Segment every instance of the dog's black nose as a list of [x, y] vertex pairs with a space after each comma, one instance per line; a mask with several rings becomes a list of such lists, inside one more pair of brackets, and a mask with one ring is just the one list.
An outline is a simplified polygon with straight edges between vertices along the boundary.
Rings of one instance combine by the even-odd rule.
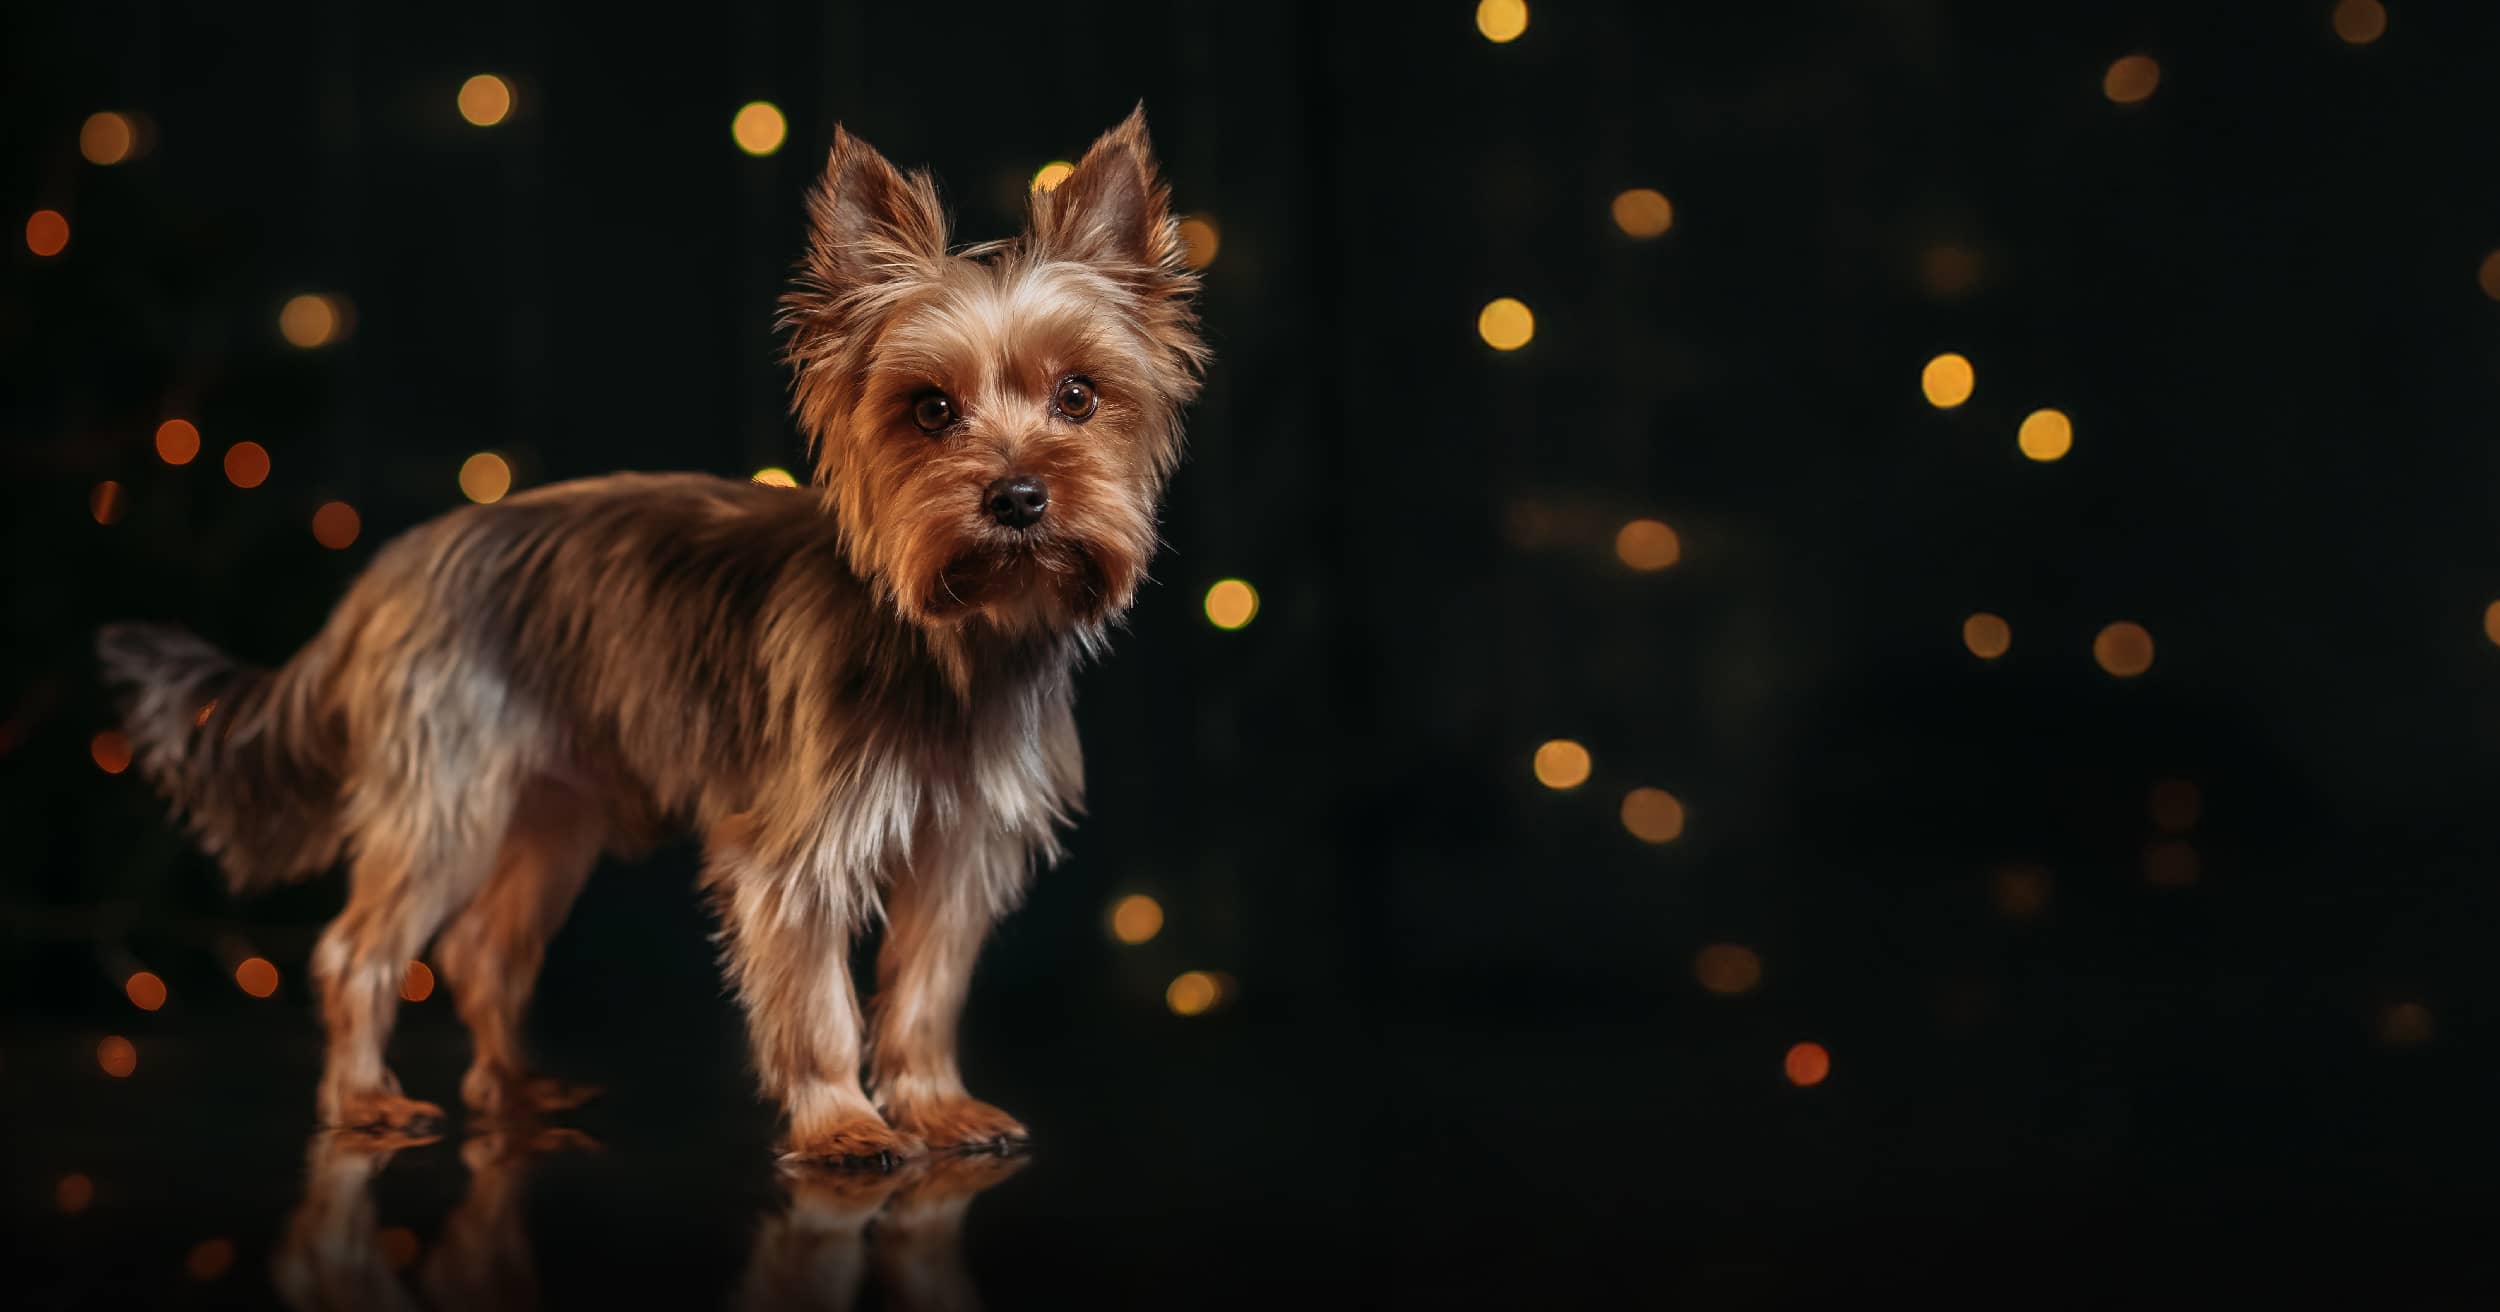
[[1012, 529], [1028, 527], [1041, 520], [1048, 503], [1048, 494], [1044, 482], [1037, 476], [1020, 474], [997, 480], [987, 490], [987, 508], [997, 522]]

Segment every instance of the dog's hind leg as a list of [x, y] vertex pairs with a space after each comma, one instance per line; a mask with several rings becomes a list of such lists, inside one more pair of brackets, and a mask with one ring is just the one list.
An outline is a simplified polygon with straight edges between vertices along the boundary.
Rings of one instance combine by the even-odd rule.
[[575, 1108], [598, 1091], [532, 1074], [521, 1038], [522, 1018], [549, 944], [585, 884], [605, 839], [606, 821], [591, 799], [551, 779], [539, 778], [524, 788], [487, 882], [444, 933], [437, 953], [457, 1010], [473, 1037], [473, 1061], [462, 1082], [462, 1097], [471, 1109], [488, 1116], [521, 1115]]

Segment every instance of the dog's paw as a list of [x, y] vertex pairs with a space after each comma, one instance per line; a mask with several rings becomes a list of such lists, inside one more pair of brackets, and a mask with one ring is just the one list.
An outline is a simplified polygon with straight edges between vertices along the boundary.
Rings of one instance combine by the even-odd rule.
[[436, 1104], [390, 1092], [372, 1091], [339, 1096], [326, 1111], [325, 1123], [328, 1128], [425, 1142], [440, 1135], [448, 1119], [443, 1109]]
[[971, 1097], [959, 1095], [898, 1102], [890, 1110], [891, 1122], [900, 1130], [923, 1141], [931, 1151], [950, 1153], [1013, 1153], [1029, 1145], [1030, 1134], [1020, 1122], [1001, 1109]]
[[890, 1126], [871, 1112], [863, 1112], [817, 1125], [794, 1126], [781, 1145], [780, 1157], [784, 1164], [892, 1171], [925, 1149], [918, 1137]]

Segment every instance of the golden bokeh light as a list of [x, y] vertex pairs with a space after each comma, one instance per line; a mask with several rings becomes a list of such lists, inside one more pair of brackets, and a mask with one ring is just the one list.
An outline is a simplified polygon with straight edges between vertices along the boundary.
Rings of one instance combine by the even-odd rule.
[[92, 1203], [95, 1191], [92, 1179], [84, 1173], [72, 1172], [61, 1177], [55, 1187], [55, 1205], [64, 1214], [75, 1214], [84, 1210]]
[[1192, 268], [1205, 268], [1213, 262], [1221, 246], [1221, 233], [1214, 220], [1206, 215], [1192, 215], [1183, 218], [1178, 225], [1178, 234], [1183, 247], [1183, 261]]
[[80, 152], [88, 162], [101, 166], [115, 165], [130, 158], [137, 143], [137, 133], [131, 120], [123, 114], [108, 111], [91, 114], [82, 125], [79, 137]]
[[2193, 846], [2184, 840], [2168, 839], [2153, 843], [2146, 848], [2143, 860], [2143, 871], [2147, 882], [2160, 888], [2181, 888], [2195, 883], [2201, 874], [2201, 861]]
[[1928, 402], [1937, 408], [1948, 409], [1962, 405], [1970, 399], [1975, 387], [1975, 371], [1970, 361], [1962, 354], [1949, 352], [1935, 356], [1922, 368], [1921, 389]]
[[421, 1251], [421, 1243], [414, 1231], [406, 1226], [391, 1226], [381, 1229], [375, 1236], [378, 1247], [387, 1264], [394, 1270], [404, 1270], [415, 1262]]
[[2182, 778], [2166, 778], [2156, 782], [2148, 794], [2147, 811], [2154, 824], [2161, 832], [2173, 834], [2183, 833], [2193, 828], [2201, 816], [2202, 799], [2200, 790], [2193, 781]]
[[1497, 350], [1510, 351], [1524, 346], [1533, 338], [1535, 327], [1533, 314], [1524, 303], [1514, 298], [1504, 297], [1488, 302], [1480, 312], [1478, 323], [1479, 334], [1486, 343]]
[[234, 486], [244, 489], [256, 488], [266, 481], [271, 471], [271, 459], [266, 449], [256, 442], [246, 441], [231, 446], [223, 457], [223, 469], [228, 479]]
[[2145, 54], [2131, 54], [2115, 60], [2106, 71], [2102, 84], [2105, 96], [2115, 104], [2132, 104], [2141, 102], [2152, 96], [2160, 81], [2160, 67], [2154, 59]]
[[2005, 655], [2010, 648], [2011, 636], [2009, 623], [1998, 615], [1987, 612], [1976, 612], [1966, 618], [1961, 627], [1962, 639], [1967, 650], [1983, 660], [1995, 660]]
[[1542, 744], [1535, 752], [1532, 763], [1535, 776], [1540, 783], [1551, 789], [1564, 790], [1575, 788], [1586, 782], [1592, 773], [1592, 758], [1587, 749], [1578, 742], [1566, 739], [1555, 739]]
[[116, 1079], [129, 1077], [136, 1071], [137, 1055], [134, 1044], [126, 1037], [114, 1035], [105, 1037], [97, 1046], [96, 1055], [99, 1067], [107, 1075]]
[[119, 774], [128, 768], [132, 759], [132, 747], [126, 735], [121, 731], [108, 729], [95, 735], [90, 743], [91, 757], [99, 768], [108, 774]]
[[89, 504], [91, 517], [100, 525], [112, 525], [122, 518], [126, 509], [126, 497], [122, 485], [111, 479], [96, 484], [91, 490]]
[[1053, 190], [1074, 173], [1074, 165], [1068, 162], [1055, 160], [1047, 163], [1038, 169], [1030, 180], [1030, 190], [1047, 193]]
[[2495, 600], [2485, 607], [2483, 619], [2484, 632], [2488, 640], [2496, 645], [2500, 645], [2500, 600]]
[[341, 550], [353, 544], [360, 533], [361, 521], [357, 511], [347, 503], [335, 500], [325, 503], [316, 509], [311, 521], [312, 534], [320, 545], [331, 550]]
[[515, 98], [510, 84], [499, 76], [489, 73], [481, 73], [466, 79], [459, 89], [456, 98], [457, 108], [462, 118], [474, 126], [489, 127], [503, 122], [512, 111]]
[[1480, 0], [1475, 13], [1476, 28], [1486, 39], [1497, 44], [1510, 42], [1522, 35], [1528, 26], [1529, 12], [1525, 0]]
[[796, 488], [799, 482], [789, 470], [779, 467], [766, 467], [757, 471], [752, 478], [753, 482], [761, 485], [784, 488]]
[[2428, 1042], [2435, 1033], [2434, 1017], [2428, 1007], [2418, 1002], [2408, 1001], [2393, 1004], [2384, 1009], [2379, 1018], [2378, 1037], [2383, 1044], [2393, 1047], [2412, 1047]]
[[1657, 572], [1673, 566], [1680, 558], [1680, 539], [1671, 526], [1659, 520], [1646, 518], [1629, 521], [1617, 532], [1614, 549], [1621, 562], [1636, 572]]
[[315, 294], [299, 294], [286, 301], [279, 312], [280, 333], [288, 343], [302, 349], [315, 349], [332, 343], [340, 335], [342, 316], [340, 305], [329, 296]]
[[2133, 621], [2117, 621], [2106, 626], [2094, 637], [2093, 656], [2100, 668], [2115, 677], [2128, 678], [2139, 676], [2151, 668], [2155, 657], [2154, 641], [2148, 630]]
[[1822, 1045], [1812, 1042], [1801, 1042], [1792, 1046], [1786, 1053], [1783, 1064], [1783, 1071], [1789, 1081], [1799, 1087], [1812, 1087], [1824, 1081], [1830, 1073], [1831, 1063], [1828, 1052]]
[[1166, 988], [1165, 999], [1168, 1007], [1174, 1014], [1186, 1017], [1202, 1014], [1212, 1008], [1220, 998], [1221, 990], [1216, 978], [1206, 971], [1188, 971], [1174, 978]]
[[1118, 899], [1111, 908], [1109, 919], [1112, 934], [1117, 941], [1130, 945], [1142, 944], [1154, 938], [1164, 925], [1164, 912], [1155, 898], [1141, 894], [1133, 894]]
[[245, 959], [236, 966], [234, 976], [237, 986], [248, 995], [255, 998], [267, 998], [275, 993], [279, 984], [279, 973], [275, 965], [263, 957], [253, 956]]
[[158, 426], [155, 435], [155, 447], [160, 458], [170, 465], [183, 466], [196, 458], [203, 444], [199, 429], [189, 421], [177, 418], [166, 420]]
[[64, 215], [55, 210], [43, 209], [34, 212], [27, 221], [24, 231], [25, 241], [30, 252], [40, 257], [58, 256], [66, 247], [70, 237], [70, 227]]
[[470, 501], [480, 504], [489, 504], [499, 501], [509, 492], [513, 482], [512, 472], [507, 460], [492, 451], [473, 454], [464, 461], [459, 471], [458, 482], [462, 492]]
[[1673, 206], [1666, 196], [1654, 189], [1636, 188], [1623, 191], [1613, 199], [1610, 208], [1613, 221], [1622, 232], [1637, 239], [1652, 239], [1670, 230], [1673, 220]]
[[2478, 269], [2478, 285], [2486, 296], [2500, 302], [2500, 249], [2496, 249], [2485, 257]]
[[408, 964], [400, 988], [402, 1000], [413, 1003], [425, 1001], [435, 989], [435, 975], [424, 961], [411, 959]]
[[742, 106], [735, 115], [731, 126], [733, 138], [739, 149], [750, 156], [765, 157], [776, 153], [783, 145], [787, 135], [787, 124], [783, 113], [771, 102], [758, 100]]
[[1244, 580], [1234, 578], [1220, 580], [1209, 587], [1204, 600], [1204, 611], [1210, 622], [1220, 629], [1238, 630], [1250, 623], [1259, 609], [1260, 600], [1256, 589]]
[[192, 1248], [186, 1256], [184, 1266], [186, 1274], [193, 1280], [204, 1282], [214, 1280], [223, 1275], [233, 1264], [236, 1254], [235, 1246], [230, 1240], [220, 1237], [203, 1241]]
[[1758, 955], [1750, 949], [1736, 944], [1715, 944], [1704, 947], [1694, 958], [1695, 978], [1706, 991], [1720, 996], [1734, 996], [1747, 993], [1759, 985], [1762, 975], [1762, 966]]
[[2051, 462], [2061, 459], [2071, 450], [2073, 441], [2071, 420], [2063, 413], [2054, 409], [2042, 409], [2033, 412], [2023, 420], [2018, 430], [2018, 447], [2025, 456], [2036, 462]]
[[130, 1001], [141, 1010], [152, 1012], [161, 1009], [167, 1000], [168, 990], [162, 979], [153, 972], [142, 970], [132, 974], [125, 982], [125, 992]]
[[2331, 14], [2332, 25], [2339, 38], [2351, 45], [2365, 45], [2373, 42], [2385, 33], [2388, 15], [2379, 0], [2339, 0]]
[[2047, 870], [2032, 864], [2016, 864], [1999, 868], [1991, 878], [1990, 897], [1998, 912], [2009, 920], [2026, 921], [2034, 919], [2047, 907], [2053, 884]]
[[1685, 810], [1679, 799], [1665, 790], [1653, 787], [1640, 787], [1627, 792], [1620, 807], [1619, 818], [1625, 829], [1641, 841], [1655, 845], [1672, 842], [1682, 835], [1685, 825]]

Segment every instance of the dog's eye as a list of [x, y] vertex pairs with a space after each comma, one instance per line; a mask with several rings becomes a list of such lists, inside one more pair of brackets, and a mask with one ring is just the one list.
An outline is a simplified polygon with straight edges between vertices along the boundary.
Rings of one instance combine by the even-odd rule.
[[1090, 418], [1096, 409], [1097, 399], [1094, 387], [1090, 381], [1080, 376], [1071, 376], [1061, 381], [1057, 386], [1054, 403], [1060, 413], [1073, 421], [1082, 422]]
[[915, 424], [926, 433], [935, 434], [956, 423], [957, 415], [953, 401], [944, 392], [932, 390], [921, 394], [914, 400], [912, 413]]

